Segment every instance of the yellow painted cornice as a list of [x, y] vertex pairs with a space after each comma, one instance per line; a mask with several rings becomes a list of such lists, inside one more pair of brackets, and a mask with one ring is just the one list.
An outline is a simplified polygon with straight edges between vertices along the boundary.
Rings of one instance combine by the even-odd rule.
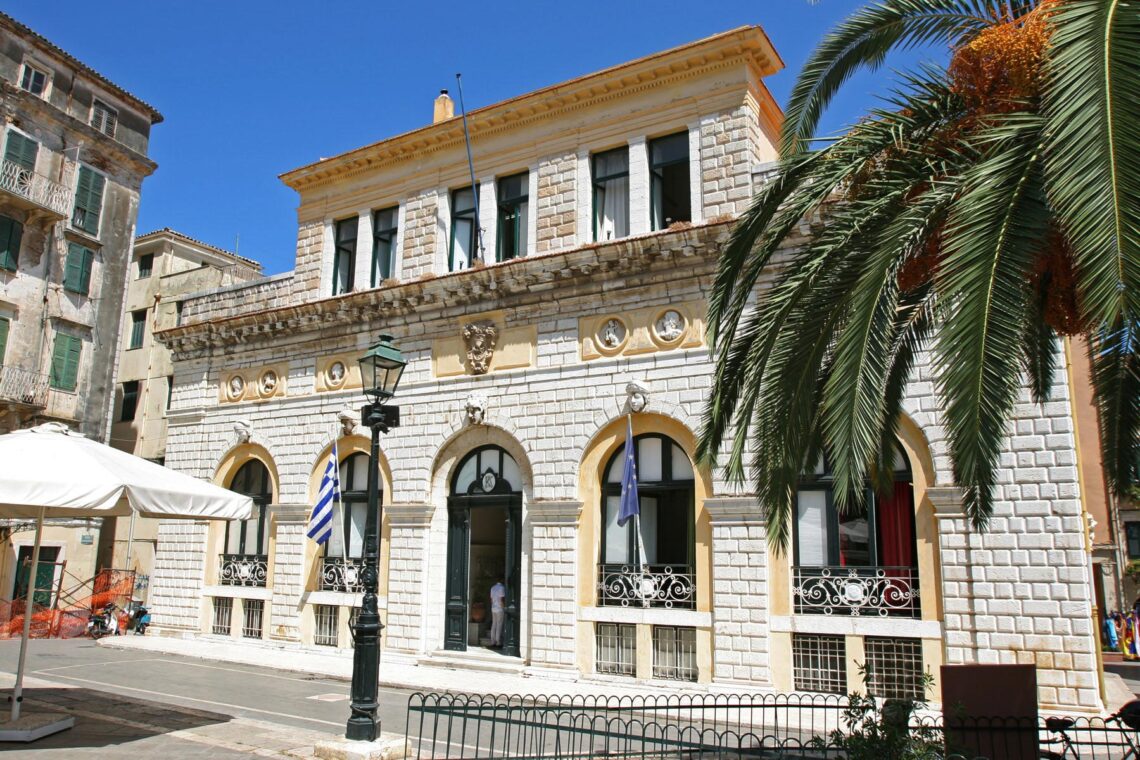
[[[486, 137], [562, 113], [595, 105], [670, 82], [683, 80], [701, 73], [743, 63], [749, 67], [757, 80], [783, 69], [783, 63], [760, 26], [746, 26], [612, 67], [469, 112], [466, 119], [472, 136]], [[279, 178], [293, 190], [302, 191], [341, 177], [410, 157], [451, 147], [464, 141], [462, 121], [458, 116], [283, 173]]]

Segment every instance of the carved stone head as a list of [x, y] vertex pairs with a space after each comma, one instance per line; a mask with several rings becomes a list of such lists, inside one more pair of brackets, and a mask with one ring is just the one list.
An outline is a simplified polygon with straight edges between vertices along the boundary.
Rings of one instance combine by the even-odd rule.
[[487, 400], [482, 394], [472, 393], [466, 397], [464, 404], [464, 410], [467, 423], [475, 425], [482, 424], [484, 420], [487, 406]]
[[233, 427], [238, 443], [241, 444], [247, 443], [252, 439], [253, 426], [251, 421], [247, 420], [240, 420], [234, 423]]
[[462, 335], [466, 348], [468, 362], [474, 374], [485, 374], [489, 369], [489, 365], [497, 342], [498, 330], [492, 322], [487, 321], [469, 323], [463, 327]]

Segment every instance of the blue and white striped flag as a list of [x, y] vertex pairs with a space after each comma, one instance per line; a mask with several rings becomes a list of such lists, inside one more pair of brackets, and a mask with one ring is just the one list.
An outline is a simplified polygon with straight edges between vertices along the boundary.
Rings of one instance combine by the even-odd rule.
[[341, 496], [339, 478], [339, 459], [335, 440], [334, 440], [320, 485], [317, 501], [310, 518], [307, 531], [307, 536], [320, 544], [328, 542], [332, 534], [334, 507], [334, 502], [340, 502]]

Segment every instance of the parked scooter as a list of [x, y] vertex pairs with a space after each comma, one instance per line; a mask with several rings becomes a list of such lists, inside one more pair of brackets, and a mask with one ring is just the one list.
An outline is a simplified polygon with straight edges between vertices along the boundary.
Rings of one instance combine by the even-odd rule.
[[129, 612], [128, 630], [133, 630], [136, 635], [145, 635], [146, 629], [149, 625], [151, 620], [149, 609], [139, 602], [132, 602], [132, 608]]
[[96, 640], [106, 635], [119, 635], [117, 614], [118, 606], [112, 602], [108, 602], [100, 612], [90, 614], [88, 621], [86, 631], [89, 636]]

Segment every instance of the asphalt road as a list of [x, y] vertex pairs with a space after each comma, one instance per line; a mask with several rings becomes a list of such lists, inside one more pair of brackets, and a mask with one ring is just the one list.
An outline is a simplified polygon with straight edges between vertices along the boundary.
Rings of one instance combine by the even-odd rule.
[[[26, 675], [106, 693], [305, 729], [336, 733], [343, 731], [349, 712], [349, 682], [322, 676], [286, 672], [252, 666], [208, 661], [172, 655], [101, 647], [87, 639], [66, 640], [33, 640], [28, 651]], [[379, 695], [379, 714], [384, 732], [404, 733], [408, 691], [382, 688]], [[0, 641], [0, 671], [15, 674], [19, 648], [17, 640]]]

